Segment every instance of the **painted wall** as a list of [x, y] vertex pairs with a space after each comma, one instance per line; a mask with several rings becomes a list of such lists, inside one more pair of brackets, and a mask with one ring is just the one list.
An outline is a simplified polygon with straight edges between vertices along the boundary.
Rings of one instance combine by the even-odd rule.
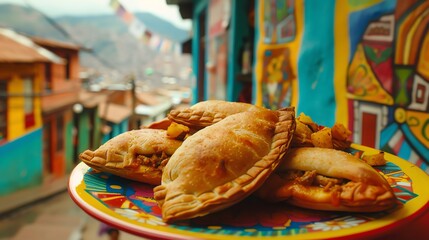
[[[253, 40], [255, 38], [254, 31], [255, 26], [254, 23], [254, 1], [244, 0], [236, 0], [231, 2], [231, 13], [232, 11], [230, 22], [229, 40], [228, 63], [228, 75], [227, 100], [230, 101], [234, 101], [251, 102], [251, 97], [252, 85], [251, 81], [247, 82], [246, 75], [251, 73], [251, 66], [254, 60], [252, 52], [254, 47]], [[243, 64], [244, 52], [247, 46], [250, 50], [249, 55], [249, 67], [249, 72], [243, 70], [244, 62]]]
[[309, 115], [317, 122], [330, 127], [336, 122], [344, 122], [353, 132], [353, 141], [393, 153], [415, 164], [428, 172], [429, 152], [429, 1], [366, 0], [362, 1], [350, 0], [346, 1], [258, 0], [257, 5], [257, 42], [254, 83], [255, 87], [254, 95], [255, 103], [274, 109], [291, 105], [297, 106], [297, 113], [303, 112]]
[[[8, 81], [7, 88], [7, 92], [10, 96], [8, 97], [7, 104], [7, 141], [11, 141], [25, 135], [27, 133], [41, 127], [42, 123], [41, 112], [41, 103], [40, 96], [38, 96], [41, 92], [40, 88], [43, 77], [43, 71], [44, 69], [42, 64], [33, 63], [27, 64], [10, 64], [2, 63], [0, 66], [0, 79], [4, 79]], [[24, 103], [25, 99], [29, 97], [33, 99], [34, 125], [27, 128], [25, 125], [25, 120]], [[23, 77], [31, 77], [33, 80], [33, 96], [24, 96], [24, 88]]]
[[[9, 95], [7, 101], [7, 134], [6, 141], [0, 145], [0, 179], [0, 195], [7, 194], [20, 189], [37, 185], [41, 183], [43, 170], [42, 163], [42, 130], [41, 102], [39, 94], [42, 92], [40, 88], [43, 75], [43, 64], [32, 63], [28, 64], [1, 63], [0, 66], [0, 78], [8, 81], [7, 86], [7, 94]], [[30, 97], [33, 103], [34, 125], [26, 127], [25, 120], [24, 101]], [[24, 93], [23, 77], [31, 77], [33, 80], [33, 93], [27, 97]], [[25, 151], [22, 147], [25, 146]]]
[[78, 115], [78, 122], [79, 120], [78, 126], [79, 126], [77, 130], [78, 132], [77, 146], [77, 150], [78, 154], [88, 149], [90, 149], [90, 135], [91, 133], [90, 128], [90, 124], [91, 112], [93, 112], [86, 109], [83, 112]]
[[65, 165], [66, 169], [65, 169], [67, 173], [70, 173], [73, 169], [77, 160], [74, 159], [74, 154], [73, 135], [73, 122], [71, 118], [70, 120], [66, 122], [65, 129], [65, 137], [64, 142], [65, 140]]
[[74, 148], [73, 143], [73, 112], [70, 108], [70, 110], [66, 110], [64, 113], [64, 135], [63, 133], [64, 139], [64, 163], [65, 167], [64, 171], [65, 173], [69, 173], [73, 170], [75, 162], [73, 158], [73, 152]]
[[[99, 131], [93, 131], [93, 141], [92, 145], [93, 147], [97, 147], [103, 143], [103, 136], [101, 132]], [[95, 111], [93, 117], [93, 128], [96, 129], [101, 129], [102, 127], [102, 120], [97, 113], [99, 111]]]
[[[206, 47], [200, 45], [204, 44], [198, 39], [199, 34], [207, 35], [207, 32], [203, 33], [200, 32], [200, 24], [206, 24], [206, 22], [201, 22], [198, 20], [201, 14], [206, 14], [209, 0], [204, 0], [198, 1], [194, 0], [194, 5], [193, 14], [192, 19], [193, 17], [193, 24], [192, 28], [194, 32], [193, 35], [192, 48], [193, 62], [192, 66], [193, 70], [195, 76], [199, 76], [200, 72], [199, 73], [198, 63], [199, 65], [198, 57], [201, 51], [201, 47]], [[192, 95], [194, 96], [191, 103], [195, 104], [198, 100], [199, 91], [203, 91], [203, 95], [206, 100], [207, 96], [207, 93], [204, 85], [202, 89], [198, 89], [197, 83], [198, 79], [195, 78], [193, 83], [192, 90], [193, 88]]]
[[[129, 120], [128, 118], [117, 124], [109, 122], [105, 123], [110, 127], [110, 132], [106, 134], [103, 134], [100, 129], [102, 129], [103, 121], [98, 114], [98, 108], [85, 108], [77, 117], [77, 124], [78, 128], [77, 139], [76, 152], [77, 156], [75, 156], [77, 158], [79, 154], [88, 149], [95, 149], [110, 139], [120, 134], [129, 130]], [[79, 162], [78, 159], [67, 159], [66, 163], [68, 167], [73, 167], [73, 162], [75, 161]], [[74, 154], [72, 151], [70, 156], [72, 158]], [[69, 156], [67, 153], [66, 156]]]
[[102, 140], [103, 145], [106, 142], [110, 139], [124, 132], [129, 131], [128, 127], [129, 125], [129, 118], [125, 119], [121, 122], [117, 124], [109, 122], [108, 124], [111, 128], [111, 130], [108, 134], [104, 134]]
[[0, 146], [0, 177], [0, 196], [22, 189], [42, 184], [42, 175], [43, 171], [42, 162], [42, 129], [39, 128], [13, 141], [8, 142], [8, 144]]
[[98, 114], [98, 106], [93, 108], [84, 108], [81, 113], [74, 113], [74, 120], [72, 128], [74, 128], [75, 133], [71, 132], [72, 137], [69, 139], [74, 139], [73, 148], [68, 156], [70, 156], [70, 159], [67, 159], [68, 167], [74, 167], [74, 163], [75, 164], [80, 162], [79, 158], [79, 154], [88, 149], [95, 149], [99, 147], [102, 143], [102, 139], [103, 135], [101, 131], [101, 120]]

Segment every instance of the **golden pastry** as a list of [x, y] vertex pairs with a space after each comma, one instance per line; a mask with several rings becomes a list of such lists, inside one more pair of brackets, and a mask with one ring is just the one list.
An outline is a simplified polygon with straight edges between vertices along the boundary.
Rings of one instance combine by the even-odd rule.
[[194, 128], [200, 129], [218, 122], [228, 116], [238, 113], [246, 111], [267, 111], [268, 109], [254, 105], [246, 103], [236, 102], [231, 102], [219, 100], [208, 100], [197, 103], [189, 108], [178, 110], [171, 110], [168, 115], [168, 119], [175, 122]]
[[188, 137], [176, 151], [164, 169], [161, 185], [154, 188], [154, 197], [161, 208], [164, 221], [169, 222], [182, 219], [187, 219], [205, 215], [223, 209], [240, 201], [256, 190], [268, 177], [274, 171], [288, 149], [295, 128], [294, 113], [294, 108], [287, 108], [277, 111], [247, 111], [231, 115], [220, 121], [199, 131]]
[[392, 189], [384, 177], [370, 166], [358, 158], [348, 153], [333, 149], [310, 147], [305, 147], [301, 148], [292, 148], [277, 169], [257, 192], [258, 196], [268, 201], [275, 202], [286, 201], [294, 205], [306, 208], [321, 210], [343, 211], [356, 212], [372, 212], [386, 210], [396, 205], [397, 201]]
[[182, 141], [168, 138], [165, 130], [153, 129], [139, 129], [125, 132], [111, 139], [94, 151], [86, 150], [78, 156], [84, 163], [96, 170], [111, 173], [129, 179], [145, 183], [156, 185], [160, 184], [161, 180], [162, 170], [168, 161], [170, 157], [182, 143]]

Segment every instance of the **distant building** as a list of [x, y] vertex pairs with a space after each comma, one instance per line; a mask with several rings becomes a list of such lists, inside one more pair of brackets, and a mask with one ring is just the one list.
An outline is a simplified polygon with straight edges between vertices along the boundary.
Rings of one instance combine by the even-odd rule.
[[79, 46], [47, 39], [37, 38], [31, 37], [33, 42], [58, 56], [63, 60], [63, 64], [51, 63], [45, 64], [45, 80], [42, 86], [43, 87], [41, 100], [42, 106], [43, 129], [44, 147], [43, 151], [44, 161], [44, 175], [52, 175], [61, 176], [72, 170], [74, 160], [73, 157], [73, 106], [78, 100], [78, 96], [80, 88], [79, 69]]
[[79, 64], [78, 57], [79, 47], [41, 39], [31, 39], [8, 29], [0, 29], [0, 153], [2, 161], [0, 161], [0, 173], [2, 177], [0, 181], [0, 196], [22, 189], [41, 184], [46, 180], [64, 175], [71, 169], [73, 144], [72, 140], [73, 124], [73, 114], [72, 107], [77, 102], [80, 85], [78, 76], [79, 70]]
[[75, 147], [74, 150], [74, 158], [77, 162], [79, 153], [80, 153], [87, 149], [95, 149], [108, 140], [120, 134], [121, 133], [129, 130], [129, 119], [132, 114], [131, 91], [127, 90], [102, 90], [95, 92], [87, 91], [82, 89], [79, 94], [79, 103], [76, 104], [74, 108], [75, 114], [75, 126], [76, 132], [74, 138]]

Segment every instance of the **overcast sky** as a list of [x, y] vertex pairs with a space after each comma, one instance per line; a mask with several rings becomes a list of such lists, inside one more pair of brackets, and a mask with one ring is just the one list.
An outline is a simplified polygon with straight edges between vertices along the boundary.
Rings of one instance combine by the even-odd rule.
[[[54, 17], [65, 15], [92, 15], [114, 13], [109, 4], [111, 0], [0, 0], [0, 4], [5, 3], [13, 3], [23, 5], [28, 4], [48, 15]], [[167, 5], [165, 0], [119, 0], [122, 5], [130, 12], [149, 12], [171, 22], [177, 26], [189, 30], [191, 27], [191, 20], [183, 20], [180, 15], [177, 5]]]

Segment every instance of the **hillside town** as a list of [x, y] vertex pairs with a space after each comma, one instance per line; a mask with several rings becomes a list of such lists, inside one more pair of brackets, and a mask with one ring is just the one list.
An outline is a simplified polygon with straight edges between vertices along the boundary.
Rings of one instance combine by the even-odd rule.
[[[188, 106], [191, 98], [190, 85], [192, 75], [190, 55], [181, 52], [181, 43], [172, 41], [161, 50], [140, 42], [140, 47], [151, 60], [140, 63], [139, 68], [131, 67], [127, 70], [111, 60], [109, 65], [92, 49], [87, 47], [88, 41], [84, 44], [76, 43], [76, 36], [71, 33], [61, 35], [61, 31], [67, 31], [57, 25], [56, 20], [50, 19], [51, 23], [46, 25], [56, 30], [53, 35], [32, 34], [19, 27], [15, 28], [12, 20], [0, 22], [0, 145], [2, 176], [0, 193], [2, 197], [0, 213], [5, 216], [39, 200], [63, 192], [67, 189], [67, 180], [74, 167], [80, 162], [78, 155], [86, 149], [94, 149], [119, 134], [132, 129], [136, 129], [165, 117], [170, 110]], [[8, 4], [0, 6], [8, 11], [23, 11], [23, 7]], [[15, 232], [19, 230], [7, 224], [2, 224], [1, 232], [7, 228]], [[128, 41], [141, 42], [128, 33]], [[44, 16], [34, 9], [27, 10], [38, 16]], [[127, 26], [123, 25], [126, 32]], [[178, 48], [173, 50], [173, 45]]]
[[[9, 28], [0, 28], [0, 57], [2, 101], [1, 130], [2, 151], [7, 152], [4, 163], [21, 162], [23, 167], [17, 170], [22, 173], [22, 179], [16, 178], [15, 173], [4, 176], [3, 180], [10, 178], [1, 189], [1, 193], [5, 194], [42, 183], [53, 177], [63, 176], [71, 171], [78, 158], [78, 154], [84, 150], [98, 146], [120, 133], [163, 118], [172, 109], [189, 104], [190, 96], [190, 81], [191, 73], [189, 57], [177, 52], [163, 52], [154, 56], [145, 69], [145, 77], [131, 72], [120, 74], [120, 69], [105, 71], [81, 64], [81, 51], [91, 51], [80, 45], [37, 36], [26, 35]], [[12, 155], [23, 143], [30, 146], [24, 154]], [[28, 162], [31, 157], [35, 160]]]

